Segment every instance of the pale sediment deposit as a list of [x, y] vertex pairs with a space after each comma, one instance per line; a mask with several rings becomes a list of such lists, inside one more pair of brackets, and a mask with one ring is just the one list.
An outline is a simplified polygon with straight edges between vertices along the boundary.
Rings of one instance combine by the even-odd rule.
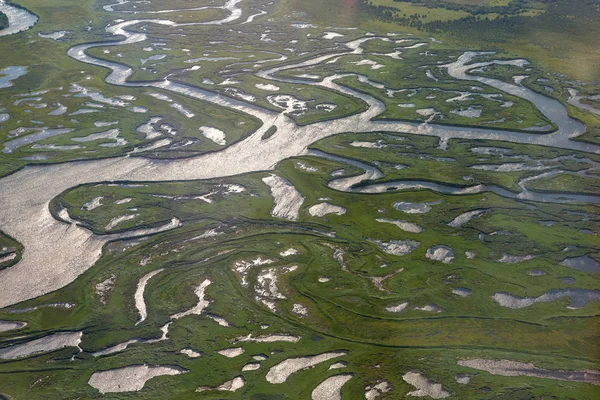
[[26, 324], [28, 323], [16, 321], [12, 321], [0, 320], [0, 333], [9, 331], [21, 329], [28, 325]]
[[188, 348], [186, 348], [179, 351], [180, 354], [182, 354], [186, 355], [190, 358], [197, 358], [202, 356], [202, 353], [195, 350]]
[[324, 202], [325, 203], [320, 203], [313, 206], [309, 208], [309, 214], [314, 217], [323, 217], [328, 214], [335, 214], [339, 216], [346, 214], [346, 209], [343, 207]]
[[147, 317], [147, 310], [145, 301], [144, 296], [145, 289], [147, 284], [150, 279], [164, 270], [165, 269], [159, 269], [149, 273], [142, 277], [138, 283], [136, 291], [134, 296], [135, 302], [136, 307], [140, 316], [140, 317], [136, 325], [144, 321]]
[[342, 374], [329, 377], [319, 384], [312, 392], [311, 396], [312, 400], [342, 400], [341, 391], [343, 386], [347, 382], [353, 377], [353, 374]]
[[247, 278], [250, 269], [256, 266], [266, 265], [270, 264], [274, 262], [273, 260], [260, 257], [248, 261], [246, 260], [242, 260], [238, 261], [234, 264], [232, 269], [240, 275], [241, 281], [241, 285], [245, 287], [249, 285]]
[[301, 337], [293, 335], [285, 334], [277, 334], [265, 335], [254, 337], [251, 333], [246, 336], [241, 336], [231, 340], [233, 343], [242, 342], [262, 343], [285, 342], [295, 343], [299, 341]]
[[224, 349], [217, 351], [217, 353], [224, 356], [228, 358], [233, 358], [238, 356], [244, 353], [246, 351], [241, 347], [237, 347], [233, 348], [230, 348]]
[[470, 221], [476, 218], [480, 217], [487, 212], [492, 211], [489, 209], [478, 209], [463, 213], [453, 219], [448, 225], [449, 226], [454, 228], [458, 228]]
[[254, 371], [260, 369], [260, 363], [257, 362], [257, 363], [252, 362], [252, 363], [245, 364], [242, 368], [242, 372], [247, 371]]
[[347, 351], [336, 351], [313, 356], [300, 357], [288, 359], [272, 367], [266, 375], [266, 380], [273, 384], [278, 384], [286, 382], [289, 376], [303, 369], [311, 367], [334, 358], [340, 357], [346, 355]]
[[503, 255], [498, 261], [502, 263], [510, 263], [510, 264], [523, 262], [528, 261], [536, 257], [532, 255], [518, 256], [505, 253]]
[[600, 386], [600, 371], [594, 370], [571, 371], [561, 370], [550, 370], [537, 367], [532, 363], [528, 363], [508, 360], [471, 359], [469, 360], [460, 360], [456, 363], [461, 366], [485, 371], [493, 375], [508, 376], [526, 376], [567, 381], [582, 382]]
[[400, 313], [406, 309], [408, 307], [409, 303], [407, 302], [403, 302], [396, 305], [392, 305], [385, 307], [385, 310], [389, 312], [396, 313]]
[[196, 388], [196, 392], [211, 391], [225, 391], [234, 392], [240, 389], [245, 385], [246, 381], [242, 376], [238, 376], [238, 377], [226, 382], [219, 386], [215, 388], [207, 387], [205, 386]]
[[114, 290], [115, 285], [117, 276], [115, 274], [111, 274], [108, 278], [101, 282], [95, 285], [95, 294], [99, 297], [100, 301], [103, 305], [106, 305], [111, 292]]
[[308, 311], [307, 307], [301, 304], [297, 303], [295, 303], [290, 312], [301, 318], [308, 316]]
[[297, 249], [293, 248], [288, 248], [290, 249], [281, 252], [278, 254], [282, 257], [287, 257], [298, 254], [299, 253]]
[[277, 307], [275, 301], [286, 299], [286, 296], [282, 294], [278, 287], [279, 277], [281, 275], [289, 273], [297, 270], [298, 266], [291, 266], [287, 267], [276, 267], [263, 269], [259, 274], [254, 288], [256, 295], [256, 300], [262, 303], [269, 308], [273, 312], [277, 311]]
[[225, 327], [229, 327], [231, 326], [229, 322], [223, 318], [217, 315], [211, 314], [207, 314], [207, 317], [213, 320], [219, 324], [221, 326]]
[[341, 362], [337, 362], [329, 366], [328, 370], [340, 369], [345, 368], [347, 367], [347, 363], [342, 361]]
[[441, 307], [435, 304], [429, 304], [422, 307], [415, 307], [414, 309], [419, 311], [432, 312], [439, 313], [443, 311]]
[[438, 245], [432, 247], [428, 249], [426, 253], [426, 257], [432, 260], [441, 262], [446, 264], [450, 264], [454, 260], [455, 256], [455, 252], [449, 247], [444, 245]]
[[151, 366], [145, 365], [139, 365], [104, 371], [98, 371], [91, 375], [88, 384], [100, 391], [100, 393], [132, 392], [142, 390], [148, 380], [156, 377], [170, 375], [168, 376], [179, 375], [188, 371], [175, 366]]
[[453, 290], [452, 288], [452, 293], [461, 297], [467, 297], [471, 295], [472, 294], [472, 290], [467, 288], [454, 288]]
[[372, 387], [368, 386], [365, 389], [365, 399], [368, 400], [374, 400], [381, 395], [390, 391], [391, 391], [391, 386], [387, 381], [383, 381], [376, 384]]
[[407, 393], [407, 396], [420, 397], [430, 397], [435, 399], [439, 399], [449, 397], [451, 393], [443, 388], [441, 384], [430, 381], [428, 377], [419, 372], [408, 372], [402, 377], [404, 381], [418, 389]]
[[373, 243], [377, 244], [378, 247], [386, 253], [394, 255], [401, 256], [408, 254], [415, 250], [420, 244], [419, 242], [412, 240], [391, 240], [388, 242], [383, 242], [379, 240], [372, 240]]
[[227, 145], [226, 144], [226, 136], [224, 132], [216, 128], [212, 127], [207, 127], [203, 126], [199, 128], [203, 136], [209, 139], [218, 145], [223, 146]]
[[409, 221], [396, 220], [392, 220], [381, 218], [376, 219], [377, 222], [393, 224], [397, 226], [399, 228], [405, 231], [413, 233], [421, 233], [423, 229], [422, 228], [422, 227], [414, 223], [408, 222]]
[[277, 218], [292, 220], [298, 219], [300, 209], [304, 201], [304, 198], [289, 181], [275, 174], [271, 174], [270, 176], [262, 179], [264, 183], [270, 187], [272, 195], [274, 199], [274, 205], [271, 211], [271, 215]]
[[194, 292], [198, 298], [198, 303], [192, 308], [188, 310], [183, 312], [177, 313], [171, 316], [171, 319], [174, 320], [182, 318], [186, 316], [193, 315], [201, 315], [203, 311], [211, 302], [205, 299], [205, 293], [206, 289], [212, 282], [208, 279], [206, 279], [196, 288]]
[[54, 334], [20, 344], [7, 347], [0, 349], [0, 359], [8, 360], [21, 358], [54, 351], [69, 347], [79, 347], [84, 332], [63, 332]]
[[400, 211], [410, 214], [419, 214], [428, 213], [431, 209], [433, 205], [441, 204], [441, 200], [436, 202], [420, 203], [403, 202], [399, 202], [394, 204], [394, 208]]

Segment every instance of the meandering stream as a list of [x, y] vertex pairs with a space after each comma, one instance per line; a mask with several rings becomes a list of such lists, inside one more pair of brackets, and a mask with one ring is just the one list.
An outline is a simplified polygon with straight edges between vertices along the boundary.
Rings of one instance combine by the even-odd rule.
[[[115, 237], [95, 235], [86, 228], [54, 219], [49, 210], [50, 201], [64, 191], [74, 186], [93, 182], [194, 180], [220, 177], [271, 169], [281, 160], [302, 154], [309, 145], [320, 139], [343, 132], [366, 132], [387, 131], [437, 136], [445, 140], [454, 138], [503, 140], [518, 143], [547, 145], [588, 152], [600, 153], [599, 146], [569, 140], [585, 131], [582, 124], [569, 118], [562, 104], [523, 87], [485, 78], [471, 76], [466, 72], [474, 67], [467, 65], [475, 53], [466, 53], [446, 68], [455, 79], [478, 80], [483, 83], [532, 102], [559, 127], [555, 133], [545, 135], [506, 131], [412, 123], [374, 121], [370, 120], [384, 111], [384, 104], [370, 96], [341, 86], [333, 81], [341, 76], [327, 78], [320, 82], [298, 80], [299, 83], [321, 86], [365, 101], [369, 107], [364, 113], [330, 121], [300, 127], [289, 117], [248, 103], [168, 79], [151, 82], [134, 82], [128, 80], [134, 71], [128, 66], [92, 57], [86, 53], [90, 48], [126, 45], [146, 41], [146, 34], [126, 31], [139, 23], [158, 24], [171, 27], [233, 23], [239, 21], [245, 12], [240, 8], [241, 0], [230, 0], [222, 7], [230, 13], [228, 17], [215, 21], [181, 24], [165, 19], [135, 19], [107, 27], [106, 32], [122, 39], [77, 45], [68, 50], [69, 56], [83, 63], [103, 67], [111, 70], [104, 80], [109, 84], [131, 87], [153, 87], [251, 114], [261, 120], [263, 124], [252, 136], [221, 151], [187, 159], [165, 160], [153, 160], [140, 157], [129, 157], [73, 162], [42, 166], [29, 166], [0, 180], [0, 224], [2, 231], [19, 241], [25, 248], [19, 263], [0, 272], [0, 309], [59, 289], [72, 282], [94, 264], [101, 256], [102, 246]], [[261, 72], [260, 76], [276, 81], [290, 81], [273, 77], [279, 70], [318, 64], [336, 56], [348, 54], [337, 52], [335, 54], [322, 56], [291, 66], [275, 68]], [[261, 140], [262, 136], [272, 126], [277, 126], [277, 133], [268, 140]], [[348, 43], [349, 54], [362, 50], [359, 41]], [[585, 201], [597, 201], [597, 198], [586, 198]], [[489, 186], [481, 190], [495, 190]]]

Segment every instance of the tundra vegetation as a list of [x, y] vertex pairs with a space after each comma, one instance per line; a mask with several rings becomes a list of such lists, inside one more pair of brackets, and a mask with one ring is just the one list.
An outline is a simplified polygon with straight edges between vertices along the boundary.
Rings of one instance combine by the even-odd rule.
[[[98, 398], [225, 399], [395, 399], [410, 396], [465, 399], [597, 399], [600, 308], [598, 223], [600, 143], [599, 89], [589, 53], [578, 66], [556, 68], [556, 53], [572, 39], [555, 28], [565, 2], [484, 0], [389, 1], [239, 0], [200, 1], [19, 0], [20, 7], [40, 19], [19, 33], [0, 37], [6, 68], [0, 71], [0, 198], [29, 220], [39, 215], [40, 230], [55, 226], [57, 247], [31, 255], [21, 241], [35, 242], [37, 230], [24, 239], [10, 208], [0, 215], [0, 293], [24, 263], [39, 262], [38, 274], [77, 266], [78, 272], [67, 283], [21, 302], [0, 298], [6, 306], [0, 310], [0, 399]], [[99, 246], [89, 264], [55, 265], [68, 231], [77, 231]], [[537, 41], [551, 28], [558, 41], [546, 60], [540, 60], [536, 40], [522, 55], [508, 46], [508, 40], [522, 40], [528, 22], [537, 30]], [[41, 186], [13, 185], [11, 179], [33, 173], [44, 178]], [[567, 10], [574, 15], [585, 15], [577, 29], [589, 26], [588, 1]], [[46, 199], [72, 167], [84, 172]], [[487, 40], [505, 24], [515, 27], [510, 36]], [[593, 27], [574, 53], [598, 40]], [[25, 287], [39, 276], [22, 273], [18, 282]], [[167, 179], [157, 173], [171, 167]], [[118, 166], [130, 168], [123, 177]]]

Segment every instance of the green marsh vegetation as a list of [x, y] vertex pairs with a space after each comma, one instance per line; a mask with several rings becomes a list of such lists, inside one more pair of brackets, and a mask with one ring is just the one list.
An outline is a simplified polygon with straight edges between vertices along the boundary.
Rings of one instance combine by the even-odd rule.
[[[499, 291], [522, 297], [538, 297], [554, 289], [598, 289], [598, 275], [559, 265], [566, 258], [587, 255], [598, 260], [598, 212], [595, 204], [557, 204], [514, 199], [489, 192], [455, 195], [416, 189], [369, 194], [332, 190], [331, 181], [361, 174], [362, 169], [343, 162], [307, 155], [284, 160], [271, 170], [212, 180], [181, 182], [100, 182], [71, 188], [49, 202], [53, 212], [65, 206], [71, 218], [99, 235], [160, 226], [176, 217], [183, 223], [180, 228], [146, 237], [108, 242], [99, 261], [66, 288], [0, 311], [0, 319], [28, 322], [22, 330], [0, 333], [0, 348], [56, 333], [83, 330], [82, 351], [71, 348], [0, 363], [0, 394], [20, 398], [145, 398], [310, 399], [312, 390], [327, 377], [343, 373], [355, 374], [342, 390], [342, 399], [364, 398], [365, 388], [386, 380], [393, 389], [379, 399], [401, 398], [414, 389], [401, 378], [405, 372], [418, 370], [460, 399], [513, 399], [564, 398], [593, 399], [598, 390], [591, 384], [527, 377], [502, 377], [457, 365], [457, 360], [477, 358], [518, 360], [553, 370], [598, 370], [598, 301], [571, 310], [569, 297], [516, 309], [502, 307], [491, 298]], [[74, 131], [35, 144], [84, 147], [67, 151], [44, 148], [45, 160], [23, 160], [42, 151], [30, 144], [0, 155], [1, 176], [27, 165], [119, 156], [156, 142], [136, 130], [150, 118], [158, 116], [179, 133], [165, 137], [193, 143], [181, 149], [165, 147], [129, 156], [160, 158], [190, 157], [224, 148], [200, 134], [199, 126], [211, 126], [227, 133], [227, 146], [251, 136], [261, 125], [255, 117], [181, 95], [145, 88], [126, 88], [104, 84], [105, 69], [84, 65], [64, 56], [72, 44], [107, 39], [103, 26], [122, 16], [101, 11], [105, 2], [53, 0], [45, 2], [21, 1], [42, 17], [34, 29], [0, 41], [3, 50], [19, 46], [29, 50], [10, 55], [11, 65], [28, 65], [28, 73], [3, 90], [3, 103], [11, 117], [0, 128], [0, 140], [4, 146], [19, 126], [64, 126]], [[257, 64], [280, 52], [290, 56], [284, 63], [295, 63], [330, 51], [349, 51], [338, 43], [360, 38], [365, 30], [335, 30], [343, 15], [332, 13], [335, 3], [285, 1], [273, 5], [272, 27], [260, 19], [228, 37], [218, 29], [206, 30], [206, 38], [188, 27], [176, 38], [164, 26], [135, 27], [151, 37], [143, 44], [89, 50], [91, 55], [131, 65], [136, 70], [131, 80], [171, 79], [229, 96], [228, 87], [256, 97], [256, 104], [273, 111], [282, 111], [267, 100], [269, 95], [292, 95], [311, 104], [332, 103], [339, 106], [329, 113], [314, 109], [293, 118], [300, 125], [361, 113], [366, 105], [355, 97], [313, 86], [265, 80], [253, 74], [276, 63]], [[349, 132], [315, 142], [310, 148], [377, 167], [384, 175], [377, 181], [360, 182], [359, 187], [381, 182], [420, 180], [460, 187], [497, 186], [514, 194], [522, 192], [522, 181], [558, 169], [562, 173], [525, 182], [530, 191], [598, 195], [597, 172], [598, 155], [502, 141], [451, 139], [443, 147], [440, 138], [421, 135]], [[291, 79], [303, 74], [359, 73], [386, 87], [381, 90], [349, 76], [338, 81], [343, 86], [372, 95], [386, 105], [380, 119], [422, 122], [428, 118], [415, 111], [433, 107], [445, 117], [430, 122], [517, 130], [533, 126], [554, 128], [532, 104], [475, 82], [453, 82], [440, 66], [463, 52], [447, 43], [432, 43], [422, 31], [412, 41], [398, 44], [375, 39], [364, 43], [365, 53], [392, 53], [396, 49], [426, 40], [430, 47], [402, 50], [401, 61], [384, 55], [361, 54], [344, 57], [334, 63], [282, 71], [277, 76]], [[101, 394], [86, 383], [93, 372], [142, 364], [180, 366], [187, 374], [150, 379], [140, 393]], [[480, 74], [507, 81], [524, 72], [524, 85], [566, 103], [570, 79], [547, 70], [544, 63], [534, 62], [529, 69], [493, 65]], [[484, 11], [509, 5], [503, 1], [441, 2], [410, 6], [440, 18], [447, 40], [478, 3]], [[304, 198], [295, 221], [273, 217], [274, 199], [263, 179], [273, 174], [287, 179]], [[272, 385], [264, 378], [269, 369], [288, 358], [345, 350], [347, 355], [293, 374], [285, 384]], [[97, 358], [91, 354], [132, 339], [157, 339], [173, 314], [190, 309], [199, 302], [194, 290], [209, 278], [204, 313], [172, 321], [166, 341], [131, 344], [126, 350]], [[101, 92], [105, 97], [134, 96], [124, 107], [105, 104], [99, 113], [47, 116], [59, 101], [73, 113], [94, 100], [70, 91], [73, 83]], [[295, 271], [278, 274], [274, 313], [261, 301], [256, 289], [265, 270], [296, 266]], [[72, 139], [112, 128], [95, 126], [96, 121], [118, 121], [119, 135], [129, 142], [121, 147], [102, 147], [111, 140], [83, 144]], [[297, 343], [235, 343], [235, 338], [286, 333], [302, 337]], [[149, 316], [140, 325], [135, 292], [143, 275], [164, 269], [147, 283], [144, 298]], [[583, 139], [598, 142], [598, 117], [569, 105], [569, 112], [589, 126]], [[217, 386], [242, 374], [247, 386], [236, 392], [194, 392], [198, 386]], [[418, 241], [417, 248], [402, 257], [386, 252], [375, 242]], [[440, 245], [450, 246], [456, 257], [448, 264], [427, 258], [427, 249]], [[249, 269], [246, 287], [234, 265], [260, 257], [273, 262]], [[310, 208], [324, 202], [344, 208], [344, 215], [312, 216]], [[13, 238], [0, 235], [0, 249], [18, 254], [5, 268], [18, 261], [23, 247]], [[478, 209], [490, 210], [456, 228], [448, 225], [459, 215]], [[190, 119], [150, 93], [158, 92], [195, 113]], [[223, 9], [186, 14], [185, 21], [220, 18]], [[401, 212], [397, 203], [429, 204], [431, 209], [424, 213]], [[38, 38], [38, 32], [72, 30], [65, 41]], [[346, 35], [323, 45], [321, 24]], [[48, 88], [33, 104], [48, 103], [45, 108], [13, 103]], [[471, 107], [483, 109], [481, 118], [468, 118], [451, 112]], [[257, 371], [241, 371], [254, 355], [266, 355]], [[416, 224], [423, 230], [416, 234], [379, 219]], [[242, 345], [245, 353], [228, 359], [216, 351]], [[197, 63], [184, 62], [198, 57], [241, 59], [197, 62], [201, 69], [185, 71]], [[14, 313], [25, 308], [59, 303], [75, 304], [72, 308], [48, 307]], [[514, 263], [498, 262], [506, 254], [533, 258]], [[392, 25], [368, 25], [378, 35], [385, 36]], [[586, 97], [595, 93], [592, 85], [574, 84]], [[186, 347], [203, 353], [195, 360], [179, 352]], [[534, 18], [552, 7], [543, 5], [539, 12], [505, 18]], [[291, 23], [313, 21], [320, 27], [292, 28]], [[468, 385], [456, 383], [456, 374], [472, 374]], [[272, 128], [262, 135], [265, 142], [283, 133]], [[138, 59], [165, 53], [168, 58], [141, 63]], [[455, 105], [447, 100], [467, 92], [470, 98]], [[169, 3], [170, 7], [187, 7], [198, 3], [184, 0]], [[397, 314], [386, 309], [406, 302], [409, 306]], [[267, 26], [275, 42], [259, 41]], [[463, 298], [452, 291], [468, 287], [472, 295]], [[267, 1], [245, 1], [243, 7], [260, 7]], [[348, 363], [344, 369], [328, 369], [336, 360]], [[386, 7], [407, 7], [409, 3], [386, 1]], [[374, 69], [372, 64], [357, 65], [366, 58], [385, 67]], [[139, 4], [149, 10], [161, 9], [159, 3]], [[280, 89], [270, 92], [256, 86], [274, 84]], [[135, 217], [111, 226], [111, 222], [129, 214]], [[210, 315], [224, 318], [230, 326], [219, 325]], [[395, 41], [409, 36], [397, 27]], [[306, 316], [293, 311], [297, 304], [306, 308]], [[209, 49], [206, 43], [213, 40], [225, 41]], [[442, 312], [421, 310], [435, 304]], [[132, 112], [131, 107], [144, 107], [145, 113]], [[229, 78], [240, 83], [218, 85]], [[68, 6], [71, 14], [55, 12]], [[99, 206], [88, 206], [100, 197]]]

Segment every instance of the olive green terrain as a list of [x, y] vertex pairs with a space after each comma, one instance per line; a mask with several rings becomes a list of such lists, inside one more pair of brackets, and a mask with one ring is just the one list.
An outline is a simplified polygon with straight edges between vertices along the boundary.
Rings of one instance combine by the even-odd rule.
[[[458, 360], [481, 358], [514, 360], [553, 370], [599, 370], [600, 342], [600, 302], [594, 301], [573, 310], [569, 297], [516, 309], [501, 306], [491, 298], [502, 291], [519, 297], [537, 297], [555, 289], [600, 289], [599, 274], [563, 267], [564, 258], [588, 255], [598, 261], [598, 204], [538, 202], [515, 198], [522, 190], [599, 196], [598, 154], [488, 140], [451, 139], [444, 147], [438, 137], [384, 132], [349, 132], [312, 143], [309, 149], [375, 166], [384, 176], [376, 181], [363, 181], [346, 192], [330, 188], [332, 181], [364, 173], [359, 167], [310, 154], [281, 161], [273, 170], [209, 180], [178, 182], [102, 182], [72, 187], [48, 204], [55, 217], [63, 207], [74, 221], [101, 236], [158, 226], [178, 217], [183, 225], [168, 232], [107, 243], [98, 262], [67, 287], [0, 311], [0, 319], [28, 322], [24, 329], [0, 333], [0, 349], [59, 332], [83, 331], [81, 346], [14, 360], [0, 360], [0, 399], [228, 399], [283, 400], [310, 399], [313, 389], [326, 378], [343, 372], [354, 375], [341, 391], [342, 399], [364, 399], [365, 388], [386, 380], [393, 389], [377, 399], [402, 399], [416, 389], [401, 378], [408, 371], [419, 371], [459, 399], [597, 399], [598, 385], [521, 376], [503, 377], [457, 365]], [[133, 67], [131, 82], [168, 78], [237, 99], [228, 88], [256, 97], [252, 104], [280, 113], [257, 84], [276, 84], [280, 95], [289, 94], [310, 104], [305, 114], [289, 116], [300, 126], [358, 114], [368, 107], [362, 100], [323, 87], [267, 80], [254, 73], [282, 64], [277, 54], [287, 54], [287, 65], [335, 51], [349, 51], [342, 43], [357, 39], [369, 31], [377, 35], [415, 33], [413, 40], [401, 44], [376, 40], [364, 42], [364, 52], [383, 68], [356, 64], [367, 55], [348, 55], [334, 63], [281, 71], [275, 76], [292, 79], [304, 74], [322, 77], [346, 73], [335, 82], [380, 100], [386, 109], [377, 119], [422, 123], [430, 118], [415, 111], [433, 107], [438, 113], [429, 123], [525, 131], [541, 136], [557, 129], [533, 104], [479, 83], [453, 80], [440, 65], [464, 53], [461, 47], [431, 41], [430, 34], [359, 14], [359, 3], [348, 16], [339, 11], [339, 2], [244, 0], [243, 9], [268, 9], [270, 13], [240, 27], [185, 28], [186, 36], [175, 36], [167, 26], [143, 25], [148, 41], [131, 45], [93, 48], [88, 54]], [[69, 48], [78, 43], [113, 40], [103, 27], [131, 14], [109, 13], [102, 8], [108, 1], [22, 0], [18, 3], [36, 13], [41, 21], [29, 31], [0, 38], [0, 49], [9, 65], [28, 66], [28, 73], [0, 91], [0, 104], [12, 117], [0, 125], [0, 146], [4, 147], [20, 126], [70, 127], [74, 131], [40, 141], [37, 145], [82, 146], [68, 151], [36, 148], [31, 144], [0, 154], [0, 177], [33, 165], [126, 156], [168, 159], [197, 156], [225, 148], [202, 136], [201, 126], [215, 127], [227, 134], [227, 147], [253, 135], [262, 123], [254, 116], [159, 89], [114, 86], [103, 82], [108, 70], [79, 63], [65, 55]], [[586, 124], [587, 132], [575, 140], [600, 144], [600, 117], [567, 104], [569, 87], [586, 96], [598, 94], [597, 84], [571, 79], [535, 62], [526, 67], [488, 66], [478, 74], [510, 82], [514, 75], [528, 75], [523, 85], [565, 103], [570, 115]], [[87, 383], [93, 372], [143, 364], [179, 366], [186, 374], [152, 378], [140, 392], [101, 394]], [[255, 286], [265, 266], [250, 268], [244, 287], [234, 263], [259, 257], [273, 261], [268, 267], [298, 266], [295, 271], [279, 275], [277, 286], [282, 295], [273, 312], [256, 298]], [[287, 179], [305, 198], [296, 221], [273, 217], [274, 199], [263, 179], [273, 174]], [[451, 194], [425, 189], [393, 190], [377, 194], [355, 192], [372, 184], [393, 181], [427, 181], [455, 187], [496, 186], [511, 193], [504, 196], [492, 192]], [[271, 367], [287, 359], [339, 350], [348, 351], [344, 356], [292, 374], [284, 384], [271, 384], [264, 377]], [[173, 314], [192, 308], [199, 300], [193, 291], [207, 278], [213, 283], [205, 290], [210, 303], [203, 313], [174, 320], [165, 341], [133, 344], [123, 351], [97, 358], [91, 354], [131, 339], [157, 339]], [[105, 104], [100, 114], [48, 115], [60, 103], [72, 112], [94, 101], [77, 95], [74, 84], [97, 91], [113, 100], [125, 95], [126, 105]], [[156, 115], [178, 132], [169, 146], [137, 152], [160, 139], [147, 137], [137, 128]], [[232, 359], [216, 353], [248, 335], [290, 334], [302, 338], [296, 343], [242, 343], [245, 353]], [[157, 269], [165, 269], [149, 281], [144, 294], [149, 316], [139, 325], [134, 296], [140, 278]], [[118, 127], [125, 146], [103, 147], [112, 140], [85, 142], [72, 139]], [[388, 242], [396, 240], [418, 241], [417, 249], [401, 257], [384, 251], [375, 241]], [[7, 269], [18, 262], [24, 249], [15, 239], [0, 234], [0, 255], [15, 251], [18, 257], [0, 266]], [[242, 374], [247, 384], [237, 392], [194, 392], [200, 386], [216, 387]], [[184, 13], [179, 21], [207, 21], [228, 15], [221, 9]], [[428, 248], [445, 244], [456, 253], [451, 264], [427, 258]], [[345, 24], [360, 27], [324, 44], [312, 39]], [[312, 216], [309, 208], [324, 201], [344, 208], [346, 213]], [[162, 41], [167, 59], [139, 63], [151, 53], [143, 48]], [[404, 213], [395, 206], [401, 202], [432, 204], [428, 213]], [[458, 215], [482, 208], [488, 212], [458, 227], [448, 225]], [[151, 93], [164, 94], [196, 115], [190, 119]], [[414, 223], [423, 228], [421, 233], [409, 232], [378, 218]], [[67, 38], [55, 41], [39, 37], [37, 33], [69, 29]], [[257, 371], [240, 371], [255, 355], [267, 355]], [[402, 50], [401, 59], [383, 55], [422, 41], [429, 47]], [[169, 8], [187, 8], [204, 2], [181, 0], [167, 2]], [[482, 109], [481, 117], [473, 118], [451, 112], [471, 108]], [[532, 258], [516, 263], [499, 262], [505, 254]], [[163, 9], [165, 1], [136, 5], [148, 11]], [[97, 285], [113, 278], [114, 286], [100, 296]], [[15, 103], [44, 89], [43, 100]], [[290, 23], [308, 20], [315, 25], [306, 29], [291, 28]], [[187, 347], [203, 354], [195, 360], [179, 352]], [[110, 228], [111, 219], [133, 214], [137, 216]], [[331, 113], [313, 106], [324, 102], [338, 105]], [[410, 305], [400, 314], [385, 309], [405, 302]], [[457, 384], [456, 374], [471, 374], [469, 384]], [[34, 307], [57, 303], [74, 304], [72, 308]], [[385, 86], [385, 90], [360, 80], [354, 73]], [[461, 287], [473, 290], [465, 298], [452, 291]], [[90, 209], [85, 205], [101, 196], [103, 205]], [[119, 121], [117, 126], [97, 127], [97, 121]], [[221, 326], [209, 316], [222, 316], [231, 326]], [[327, 368], [338, 360], [348, 364], [343, 370]], [[307, 315], [292, 312], [295, 303], [305, 306]], [[519, 162], [521, 169], [492, 169]], [[441, 313], [416, 309], [435, 304]], [[469, 98], [459, 103], [447, 101], [467, 93]], [[259, 40], [266, 30], [277, 42]], [[281, 132], [267, 131], [261, 139], [268, 140]], [[240, 185], [244, 191], [226, 191], [227, 185]], [[185, 62], [200, 57], [221, 60]], [[46, 156], [43, 160], [26, 159], [34, 154]], [[502, 149], [486, 154], [477, 148]], [[281, 255], [292, 247], [298, 254]]]

